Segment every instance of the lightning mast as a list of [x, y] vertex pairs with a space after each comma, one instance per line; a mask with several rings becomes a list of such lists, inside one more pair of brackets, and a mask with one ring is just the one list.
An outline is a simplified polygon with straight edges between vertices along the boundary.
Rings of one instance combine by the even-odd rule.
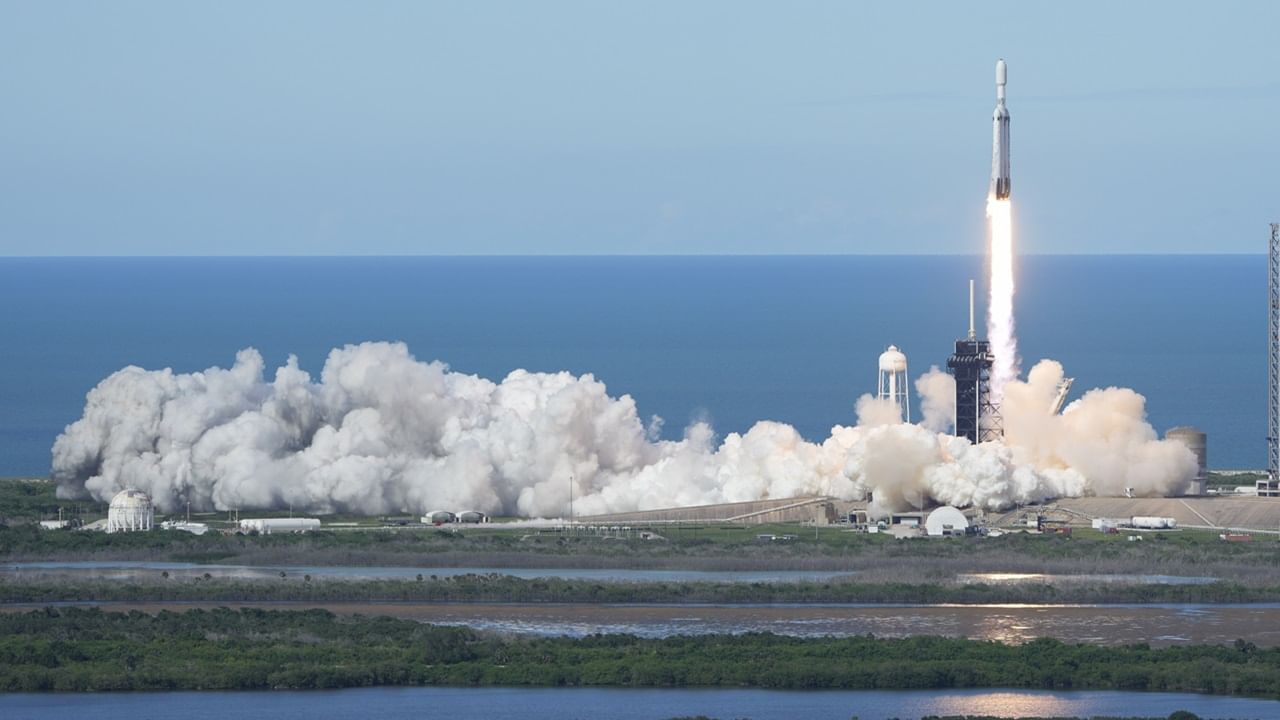
[[1273, 222], [1270, 226], [1268, 273], [1269, 304], [1268, 309], [1268, 388], [1267, 479], [1256, 481], [1258, 495], [1271, 496], [1280, 495], [1280, 224]]

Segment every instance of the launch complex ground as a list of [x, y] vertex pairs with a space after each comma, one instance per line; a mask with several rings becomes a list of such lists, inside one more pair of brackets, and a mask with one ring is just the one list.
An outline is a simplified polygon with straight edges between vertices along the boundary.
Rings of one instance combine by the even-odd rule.
[[[1043, 504], [1018, 507], [1000, 512], [963, 511], [973, 524], [989, 528], [1012, 529], [1075, 527], [1091, 528], [1095, 520], [1161, 517], [1175, 519], [1177, 527], [1226, 532], [1280, 533], [1280, 500], [1262, 497], [1201, 496], [1197, 497], [1153, 498], [1099, 497], [1064, 498]], [[654, 526], [688, 524], [749, 525], [787, 523], [862, 526], [870, 524], [866, 518], [868, 503], [816, 496], [808, 497], [665, 509], [578, 518], [581, 523], [592, 525]], [[913, 522], [934, 508], [926, 507], [920, 512], [897, 513], [887, 520], [890, 525], [894, 519]]]

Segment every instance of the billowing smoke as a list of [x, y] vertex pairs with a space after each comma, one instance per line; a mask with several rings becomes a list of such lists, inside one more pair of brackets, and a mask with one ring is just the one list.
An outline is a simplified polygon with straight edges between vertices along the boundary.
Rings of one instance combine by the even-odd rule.
[[1181, 444], [1160, 441], [1145, 420], [1144, 398], [1131, 391], [1113, 388], [1088, 392], [1057, 417], [1049, 412], [1062, 368], [1043, 361], [1023, 381], [1008, 382], [1004, 404], [1006, 442], [976, 445], [942, 433], [954, 419], [954, 383], [935, 368], [918, 380], [924, 425], [904, 424], [893, 406], [868, 397], [858, 400], [858, 425], [835, 427], [821, 444], [807, 441], [790, 425], [766, 421], [719, 439], [707, 423], [691, 424], [681, 440], [660, 440], [657, 421], [642, 422], [631, 396], [612, 397], [594, 376], [514, 371], [499, 383], [415, 359], [402, 343], [365, 343], [332, 350], [317, 382], [291, 358], [267, 380], [262, 356], [253, 349], [240, 351], [232, 368], [184, 374], [128, 367], [109, 376], [88, 394], [84, 415], [61, 434], [53, 446], [53, 474], [62, 497], [92, 496], [103, 501], [127, 486], [147, 491], [161, 509], [238, 509], [292, 507], [301, 511], [372, 513], [475, 509], [497, 514], [555, 517], [567, 513], [571, 478], [578, 515], [814, 494], [872, 500], [876, 514], [933, 502], [998, 509], [1018, 503], [1091, 493], [1161, 495], [1181, 486], [1197, 472], [1193, 455]]
[[941, 433], [948, 431], [955, 427], [956, 413], [955, 381], [954, 377], [935, 366], [931, 366], [930, 370], [916, 380], [915, 386], [920, 399], [919, 407], [922, 414], [921, 425], [926, 429]]

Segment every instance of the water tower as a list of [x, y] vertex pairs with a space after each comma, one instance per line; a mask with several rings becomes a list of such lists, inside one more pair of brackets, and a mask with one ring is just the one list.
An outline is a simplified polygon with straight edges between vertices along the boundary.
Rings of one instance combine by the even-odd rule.
[[899, 410], [900, 418], [905, 422], [910, 422], [909, 397], [909, 384], [907, 378], [907, 357], [895, 346], [891, 344], [879, 358], [879, 367], [878, 398], [890, 400]]

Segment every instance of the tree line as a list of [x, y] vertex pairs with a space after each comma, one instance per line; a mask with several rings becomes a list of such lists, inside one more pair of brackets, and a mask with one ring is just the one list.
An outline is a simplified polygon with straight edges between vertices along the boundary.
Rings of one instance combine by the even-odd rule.
[[870, 637], [808, 639], [756, 634], [647, 639], [624, 635], [598, 635], [581, 638], [501, 636], [459, 627], [442, 627], [385, 617], [338, 616], [323, 610], [214, 609], [156, 613], [47, 608], [31, 612], [0, 614], [0, 691], [203, 690], [358, 687], [394, 685], [704, 687], [749, 687], [787, 689], [879, 689], [1012, 688], [1163, 691], [1280, 697], [1280, 649], [1263, 649], [1242, 640], [1230, 646], [1197, 645], [1154, 649], [1144, 645], [1107, 648], [1042, 639], [1021, 645], [936, 637], [881, 639]]

